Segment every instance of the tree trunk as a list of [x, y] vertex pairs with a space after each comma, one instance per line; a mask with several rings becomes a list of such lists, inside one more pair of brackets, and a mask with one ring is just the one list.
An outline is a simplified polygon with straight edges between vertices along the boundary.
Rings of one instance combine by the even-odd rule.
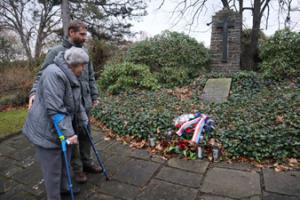
[[244, 0], [239, 0], [239, 12], [241, 20], [242, 25], [241, 26], [241, 30], [242, 32], [243, 22], [243, 12]]
[[29, 45], [25, 38], [24, 34], [23, 33], [23, 32], [18, 31], [20, 36], [20, 38], [22, 45], [25, 50], [25, 53], [27, 58], [29, 62], [30, 63], [31, 63], [33, 59], [32, 56], [31, 50]]
[[62, 16], [63, 28], [64, 36], [67, 36], [68, 34], [68, 27], [70, 23], [70, 14], [69, 1], [67, 0], [62, 0], [61, 8], [62, 12]]
[[44, 6], [45, 13], [41, 15], [40, 21], [39, 23], [39, 27], [37, 32], [37, 36], [35, 44], [35, 58], [36, 58], [40, 57], [43, 46], [43, 43], [46, 37], [46, 34], [48, 34], [44, 32], [47, 25], [47, 21], [46, 21], [48, 17], [48, 13], [49, 13], [46, 6]]
[[250, 69], [254, 70], [257, 69], [258, 55], [258, 44], [259, 36], [261, 21], [261, 16], [262, 18], [261, 11], [261, 7], [262, 5], [261, 0], [254, 0], [253, 15], [253, 21], [251, 35], [251, 41], [249, 51], [249, 60], [247, 64], [247, 68]]
[[38, 32], [38, 33], [35, 45], [35, 58], [36, 58], [40, 57], [43, 45], [43, 39], [44, 41], [43, 33], [44, 35], [43, 30], [40, 26]]

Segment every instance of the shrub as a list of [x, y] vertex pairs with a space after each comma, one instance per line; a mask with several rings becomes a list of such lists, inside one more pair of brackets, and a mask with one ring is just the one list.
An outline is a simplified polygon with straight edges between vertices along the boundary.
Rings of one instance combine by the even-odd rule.
[[4, 66], [0, 66], [0, 89], [1, 87], [0, 96], [0, 108], [1, 110], [4, 106], [11, 105], [22, 105], [26, 103], [28, 98], [30, 89], [31, 89], [34, 78], [34, 73], [32, 69], [28, 67], [25, 63], [21, 63], [13, 62], [15, 63], [11, 63]]
[[152, 38], [141, 41], [134, 44], [129, 48], [126, 58], [127, 61], [140, 64], [145, 64], [151, 67], [151, 70], [159, 70], [163, 67], [174, 67], [178, 68], [182, 67], [187, 68], [200, 69], [208, 65], [209, 57], [209, 53], [202, 43], [199, 43], [194, 39], [182, 33], [166, 31], [161, 34], [162, 35], [157, 35]]
[[190, 70], [180, 67], [182, 68], [175, 69], [171, 67], [163, 67], [160, 72], [157, 73], [157, 75], [159, 83], [166, 87], [182, 86], [190, 82], [191, 80], [190, 74]]
[[274, 36], [273, 36], [267, 41], [262, 45], [261, 52], [261, 57], [263, 61], [261, 67], [262, 70], [265, 76], [270, 78], [279, 79], [295, 77], [300, 77], [300, 33], [292, 32], [289, 30], [282, 30], [276, 32]]
[[128, 63], [124, 63], [120, 64], [114, 64], [106, 65], [99, 81], [99, 84], [101, 88], [106, 90], [110, 93], [114, 94], [118, 93], [122, 91], [127, 91], [133, 89], [146, 89], [153, 90], [159, 88], [158, 82], [156, 78], [150, 71], [148, 66], [144, 65]]

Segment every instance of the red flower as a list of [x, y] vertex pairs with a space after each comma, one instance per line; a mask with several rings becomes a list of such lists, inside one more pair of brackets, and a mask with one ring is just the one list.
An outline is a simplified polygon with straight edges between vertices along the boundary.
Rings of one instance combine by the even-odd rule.
[[183, 140], [179, 140], [178, 143], [179, 148], [180, 150], [184, 150], [188, 148], [188, 142]]

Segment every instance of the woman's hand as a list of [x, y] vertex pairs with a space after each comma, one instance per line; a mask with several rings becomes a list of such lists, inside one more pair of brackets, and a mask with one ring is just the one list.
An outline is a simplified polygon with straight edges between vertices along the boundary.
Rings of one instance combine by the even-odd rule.
[[78, 144], [78, 139], [77, 135], [74, 135], [72, 136], [67, 139], [69, 142], [69, 144]]
[[29, 99], [28, 110], [30, 110], [33, 104], [35, 97], [35, 95], [32, 95]]

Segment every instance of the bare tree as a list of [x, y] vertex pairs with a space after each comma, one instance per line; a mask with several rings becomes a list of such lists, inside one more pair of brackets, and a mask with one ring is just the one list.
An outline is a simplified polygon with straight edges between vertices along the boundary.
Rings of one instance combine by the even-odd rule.
[[41, 54], [42, 48], [44, 47], [44, 43], [48, 37], [52, 34], [57, 31], [57, 28], [60, 23], [59, 12], [59, 8], [54, 6], [58, 5], [58, 3], [54, 1], [43, 0], [39, 0], [41, 7], [39, 12], [37, 11], [39, 13], [37, 18], [36, 21], [38, 22], [37, 27], [38, 25], [37, 32], [37, 36], [35, 42], [35, 51], [34, 49], [35, 54], [35, 58], [39, 57]]
[[[57, 15], [58, 9], [53, 8], [58, 4], [56, 1], [41, 0], [37, 1], [23, 0], [16, 1], [12, 0], [2, 0], [0, 3], [0, 28], [9, 30], [13, 31], [18, 34], [19, 37], [26, 54], [27, 59], [31, 62], [34, 57], [39, 57], [45, 40], [49, 35], [53, 33], [54, 29], [59, 23], [59, 19], [53, 17]], [[31, 46], [35, 46], [32, 51]], [[33, 42], [36, 45], [32, 45]]]
[[35, 28], [34, 25], [31, 25], [28, 23], [29, 19], [26, 19], [26, 15], [25, 13], [26, 9], [31, 2], [28, 0], [13, 1], [11, 0], [4, 0], [0, 2], [0, 28], [2, 29], [6, 29], [11, 30], [17, 33], [20, 38], [22, 44], [25, 51], [26, 55], [29, 60], [32, 60], [32, 55], [30, 45], [30, 40], [32, 36], [34, 28]]

